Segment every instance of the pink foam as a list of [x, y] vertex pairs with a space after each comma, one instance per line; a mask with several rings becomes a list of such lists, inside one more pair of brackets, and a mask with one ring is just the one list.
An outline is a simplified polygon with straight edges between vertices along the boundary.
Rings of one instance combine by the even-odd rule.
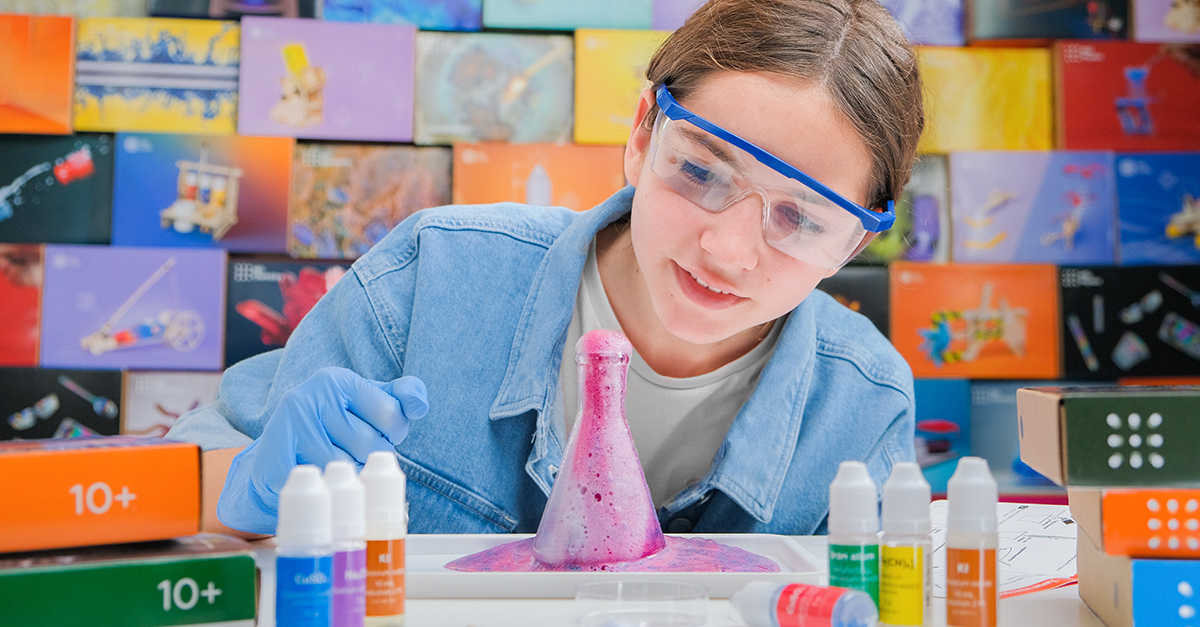
[[778, 564], [771, 559], [743, 549], [727, 546], [706, 538], [670, 536], [666, 538], [666, 548], [641, 559], [606, 563], [558, 565], [541, 562], [534, 555], [532, 548], [534, 538], [529, 538], [507, 543], [451, 561], [445, 568], [462, 572], [538, 572], [542, 571], [575, 572], [781, 572]]

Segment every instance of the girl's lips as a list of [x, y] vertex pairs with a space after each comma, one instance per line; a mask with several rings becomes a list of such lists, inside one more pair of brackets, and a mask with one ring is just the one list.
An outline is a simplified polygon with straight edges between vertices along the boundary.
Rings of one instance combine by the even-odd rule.
[[677, 282], [680, 286], [683, 293], [693, 302], [705, 308], [712, 309], [722, 309], [734, 306], [741, 301], [746, 300], [742, 297], [734, 294], [716, 292], [700, 284], [698, 280], [676, 263], [673, 263]]

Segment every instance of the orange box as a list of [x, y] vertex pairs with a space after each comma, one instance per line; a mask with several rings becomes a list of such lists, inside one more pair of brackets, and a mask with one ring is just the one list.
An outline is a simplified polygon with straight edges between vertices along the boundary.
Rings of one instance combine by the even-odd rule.
[[1069, 487], [1068, 496], [1072, 516], [1081, 529], [1097, 542], [1107, 555], [1123, 555], [1140, 558], [1200, 558], [1200, 489], [1150, 488], [1083, 488]]
[[57, 440], [25, 440], [0, 443], [0, 476], [5, 478], [4, 506], [0, 510], [0, 552], [8, 552], [157, 540], [199, 533], [200, 513], [200, 448], [194, 444], [151, 438], [116, 436]]
[[623, 146], [613, 146], [540, 143], [513, 144], [498, 142], [456, 143], [453, 148], [453, 181], [452, 196], [454, 204], [473, 204], [511, 201], [539, 205], [561, 206], [580, 211], [594, 207], [625, 186]]
[[15, 15], [0, 15], [0, 133], [70, 134], [72, 129], [72, 93], [74, 85], [74, 64], [75, 18], [67, 16]]
[[1050, 379], [1060, 377], [1059, 306], [1056, 267], [1048, 264], [934, 264], [895, 262], [889, 266], [890, 280], [891, 342], [908, 361], [916, 377], [945, 378]]

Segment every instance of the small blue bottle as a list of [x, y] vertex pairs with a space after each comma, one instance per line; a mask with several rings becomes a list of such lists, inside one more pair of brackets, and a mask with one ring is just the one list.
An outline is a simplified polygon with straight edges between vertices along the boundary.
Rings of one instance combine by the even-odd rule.
[[331, 627], [333, 590], [333, 564], [331, 510], [331, 496], [318, 467], [311, 465], [301, 465], [293, 468], [281, 492], [275, 541], [276, 547], [276, 625], [292, 627]]

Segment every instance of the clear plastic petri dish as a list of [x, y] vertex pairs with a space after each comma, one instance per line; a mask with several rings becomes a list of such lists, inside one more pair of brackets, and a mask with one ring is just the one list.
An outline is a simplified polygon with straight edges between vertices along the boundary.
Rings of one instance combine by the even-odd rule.
[[702, 586], [684, 583], [655, 581], [588, 582], [577, 587], [575, 596], [576, 624], [582, 627], [689, 627], [706, 625], [708, 618], [708, 589]]

